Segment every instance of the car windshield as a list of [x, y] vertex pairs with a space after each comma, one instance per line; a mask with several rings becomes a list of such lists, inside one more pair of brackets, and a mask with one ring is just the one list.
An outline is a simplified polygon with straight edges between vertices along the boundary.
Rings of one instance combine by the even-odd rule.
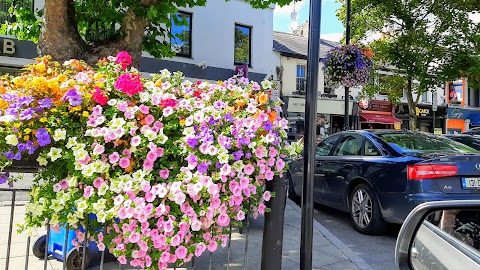
[[467, 154], [473, 154], [478, 153], [475, 149], [460, 143], [444, 137], [435, 135], [431, 135], [422, 133], [388, 133], [384, 134], [378, 134], [379, 137], [386, 142], [396, 150], [402, 153], [416, 151], [428, 152], [429, 151], [436, 152], [434, 151], [449, 152], [457, 152]]

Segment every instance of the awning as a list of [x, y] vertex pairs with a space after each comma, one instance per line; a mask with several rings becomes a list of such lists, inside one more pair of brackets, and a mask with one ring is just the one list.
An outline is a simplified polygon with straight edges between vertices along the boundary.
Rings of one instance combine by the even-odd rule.
[[401, 120], [391, 115], [377, 114], [360, 114], [360, 122], [372, 123], [389, 124], [401, 123]]

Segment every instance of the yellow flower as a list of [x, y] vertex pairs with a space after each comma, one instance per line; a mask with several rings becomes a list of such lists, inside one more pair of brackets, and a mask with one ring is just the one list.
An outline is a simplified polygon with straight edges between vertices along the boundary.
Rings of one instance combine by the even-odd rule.
[[89, 112], [87, 111], [83, 111], [83, 114], [82, 112], [83, 117], [89, 117]]
[[26, 128], [24, 131], [25, 134], [30, 134], [32, 130], [30, 128]]
[[45, 63], [41, 62], [35, 65], [35, 69], [41, 72], [45, 71], [46, 65], [45, 67]]
[[41, 119], [40, 117], [40, 122], [44, 123], [47, 122], [47, 118], [46, 117], [42, 117]]
[[19, 128], [21, 125], [21, 123], [14, 123], [14, 126], [15, 128]]
[[16, 85], [18, 86], [22, 84], [24, 82], [24, 78], [20, 77], [16, 77], [14, 78], [13, 78], [12, 82]]
[[223, 85], [223, 81], [219, 80], [217, 82], [218, 85]]
[[64, 74], [60, 74], [61, 75], [58, 75], [57, 79], [59, 80], [57, 81], [63, 82], [67, 80], [69, 78]]
[[23, 137], [24, 141], [28, 141], [30, 138], [30, 136], [28, 135], [26, 135]]
[[58, 111], [56, 108], [54, 108], [50, 109], [51, 112], [54, 113]]
[[101, 80], [99, 79], [103, 78], [103, 74], [101, 73], [95, 73], [94, 78], [96, 80]]
[[97, 82], [95, 85], [100, 88], [104, 88], [104, 83], [102, 82]]
[[185, 125], [185, 120], [183, 119], [180, 120], [180, 125], [183, 125], [181, 126]]
[[44, 87], [48, 85], [47, 79], [44, 77], [34, 77], [32, 81], [32, 84], [37, 87]]

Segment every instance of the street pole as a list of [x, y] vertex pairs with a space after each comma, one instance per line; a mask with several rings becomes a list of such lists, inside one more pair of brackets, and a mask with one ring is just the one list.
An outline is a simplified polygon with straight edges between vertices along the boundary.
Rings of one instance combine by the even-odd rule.
[[[344, 115], [344, 130], [346, 130], [350, 129], [349, 118], [349, 108], [350, 94], [349, 87], [345, 87], [345, 92], [344, 96], [345, 100], [344, 110], [345, 108]], [[346, 3], [346, 13], [347, 11], [346, 18], [346, 45], [350, 44], [351, 14], [351, 0], [347, 0]]]
[[308, 47], [307, 72], [307, 87], [306, 96], [305, 117], [304, 156], [304, 170], [302, 196], [301, 206], [302, 206], [301, 238], [300, 253], [300, 270], [312, 270], [312, 264], [313, 228], [313, 195], [315, 167], [316, 129], [317, 105], [318, 79], [320, 52], [320, 36], [321, 14], [321, 0], [310, 0]]

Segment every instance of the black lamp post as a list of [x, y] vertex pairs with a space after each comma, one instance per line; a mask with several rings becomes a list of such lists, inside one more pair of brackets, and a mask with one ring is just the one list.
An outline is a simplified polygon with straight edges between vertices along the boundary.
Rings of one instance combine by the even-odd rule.
[[[344, 96], [345, 101], [344, 110], [345, 108], [344, 115], [344, 130], [346, 130], [350, 129], [349, 118], [349, 110], [350, 92], [349, 87], [345, 87], [345, 91]], [[346, 45], [349, 45], [350, 43], [351, 13], [351, 0], [346, 0]]]
[[301, 204], [302, 208], [301, 236], [300, 257], [300, 270], [312, 270], [312, 264], [313, 223], [313, 196], [315, 165], [316, 128], [318, 81], [320, 41], [321, 9], [322, 0], [310, 0], [308, 47], [307, 72], [307, 85], [306, 96], [305, 117], [304, 156], [304, 172], [302, 196], [302, 200]]

